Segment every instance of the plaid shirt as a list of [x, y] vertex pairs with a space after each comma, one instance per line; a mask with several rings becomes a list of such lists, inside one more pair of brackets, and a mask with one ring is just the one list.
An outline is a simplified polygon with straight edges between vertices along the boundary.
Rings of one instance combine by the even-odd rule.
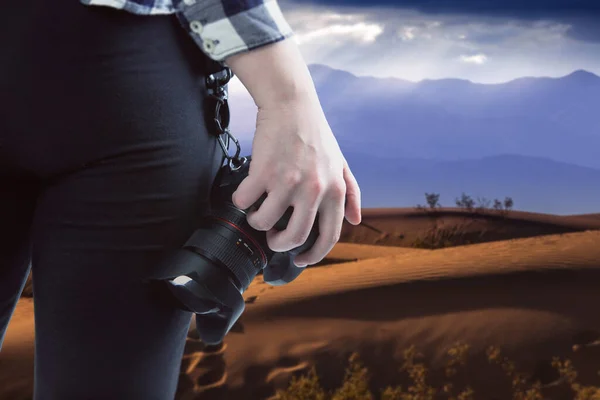
[[204, 53], [210, 58], [224, 65], [224, 59], [232, 55], [285, 39], [293, 35], [293, 31], [285, 19], [276, 0], [79, 0], [82, 4], [92, 6], [106, 6], [124, 10], [139, 15], [155, 15], [176, 14], [180, 23]]

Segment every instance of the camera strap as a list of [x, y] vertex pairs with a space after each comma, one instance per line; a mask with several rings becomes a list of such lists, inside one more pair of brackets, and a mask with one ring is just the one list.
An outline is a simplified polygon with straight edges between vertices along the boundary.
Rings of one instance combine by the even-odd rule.
[[[240, 155], [241, 147], [238, 140], [232, 134], [229, 128], [230, 120], [230, 111], [228, 103], [228, 99], [227, 84], [234, 75], [230, 68], [226, 67], [224, 69], [207, 75], [205, 82], [209, 99], [207, 102], [208, 106], [206, 112], [213, 118], [207, 121], [209, 125], [209, 131], [215, 134], [225, 157], [229, 162], [230, 166], [234, 168], [243, 164], [244, 160]], [[229, 156], [229, 147], [230, 141], [233, 141], [236, 147], [235, 155]]]

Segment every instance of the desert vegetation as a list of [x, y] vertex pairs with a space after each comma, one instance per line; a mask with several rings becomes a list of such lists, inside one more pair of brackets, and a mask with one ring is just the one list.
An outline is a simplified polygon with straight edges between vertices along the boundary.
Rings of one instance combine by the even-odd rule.
[[[469, 386], [468, 382], [460, 387], [452, 382], [454, 377], [467, 366], [469, 345], [461, 343], [457, 343], [447, 351], [447, 361], [444, 373], [444, 382], [436, 387], [428, 382], [428, 368], [421, 360], [423, 355], [413, 346], [404, 351], [402, 364], [399, 368], [399, 373], [405, 374], [411, 383], [406, 387], [398, 386], [381, 388], [376, 396], [370, 389], [368, 368], [363, 365], [357, 352], [350, 356], [344, 379], [340, 387], [332, 391], [327, 391], [321, 386], [315, 366], [305, 374], [292, 377], [288, 387], [284, 390], [277, 391], [274, 399], [279, 400], [433, 400], [441, 399], [454, 400], [469, 400], [497, 398], [493, 393], [477, 393]], [[545, 400], [544, 388], [562, 386], [570, 392], [573, 400], [600, 400], [600, 388], [592, 386], [585, 386], [579, 383], [577, 373], [570, 360], [556, 357], [551, 361], [557, 377], [555, 382], [544, 384], [518, 371], [517, 365], [501, 353], [500, 347], [490, 346], [486, 353], [489, 364], [499, 368], [505, 378], [506, 385], [510, 386], [513, 400]]]
[[[505, 216], [514, 208], [514, 200], [510, 197], [505, 197], [504, 200], [496, 199], [491, 200], [484, 197], [478, 197], [474, 198], [470, 195], [463, 192], [460, 197], [455, 199], [455, 205], [460, 209], [475, 213], [483, 213], [496, 214]], [[417, 209], [423, 211], [434, 211], [442, 207], [440, 200], [440, 194], [436, 193], [425, 193], [425, 205], [421, 204], [416, 206]]]
[[514, 202], [511, 197], [507, 197], [503, 200], [497, 199], [490, 200], [484, 197], [479, 197], [475, 198], [463, 192], [461, 197], [455, 199], [455, 203], [456, 207], [469, 213], [468, 217], [459, 223], [448, 226], [443, 226], [440, 222], [441, 213], [439, 211], [442, 206], [440, 202], [440, 194], [436, 193], [425, 193], [425, 204], [420, 204], [416, 206], [417, 210], [426, 214], [431, 218], [431, 225], [423, 235], [417, 238], [413, 244], [415, 248], [435, 249], [477, 243], [481, 242], [485, 232], [481, 231], [475, 234], [467, 228], [476, 221], [478, 217], [494, 216], [506, 217], [513, 208]]

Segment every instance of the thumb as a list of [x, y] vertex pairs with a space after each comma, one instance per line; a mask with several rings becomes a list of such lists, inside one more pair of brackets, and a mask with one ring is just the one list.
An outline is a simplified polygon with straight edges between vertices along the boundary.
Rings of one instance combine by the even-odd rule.
[[257, 179], [250, 175], [243, 179], [236, 190], [232, 195], [232, 203], [238, 208], [242, 210], [246, 210], [256, 202], [263, 194], [266, 190], [264, 184]]

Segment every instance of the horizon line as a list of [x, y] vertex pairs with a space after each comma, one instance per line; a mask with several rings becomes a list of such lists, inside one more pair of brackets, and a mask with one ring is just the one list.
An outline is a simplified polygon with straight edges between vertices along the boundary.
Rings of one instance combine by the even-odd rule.
[[478, 82], [468, 79], [452, 77], [440, 78], [435, 79], [427, 78], [416, 81], [394, 76], [381, 77], [370, 75], [359, 75], [349, 71], [331, 66], [323, 63], [307, 63], [308, 67], [315, 66], [321, 66], [333, 70], [347, 73], [355, 77], [360, 78], [388, 79], [392, 79], [416, 84], [428, 81], [433, 81], [454, 80], [467, 82], [472, 84], [483, 85], [501, 85], [524, 79], [563, 79], [577, 73], [583, 73], [592, 75], [596, 78], [600, 79], [600, 75], [582, 68], [576, 69], [569, 73], [559, 76], [546, 76], [542, 75], [538, 76], [523, 76], [505, 81], [493, 83]]

